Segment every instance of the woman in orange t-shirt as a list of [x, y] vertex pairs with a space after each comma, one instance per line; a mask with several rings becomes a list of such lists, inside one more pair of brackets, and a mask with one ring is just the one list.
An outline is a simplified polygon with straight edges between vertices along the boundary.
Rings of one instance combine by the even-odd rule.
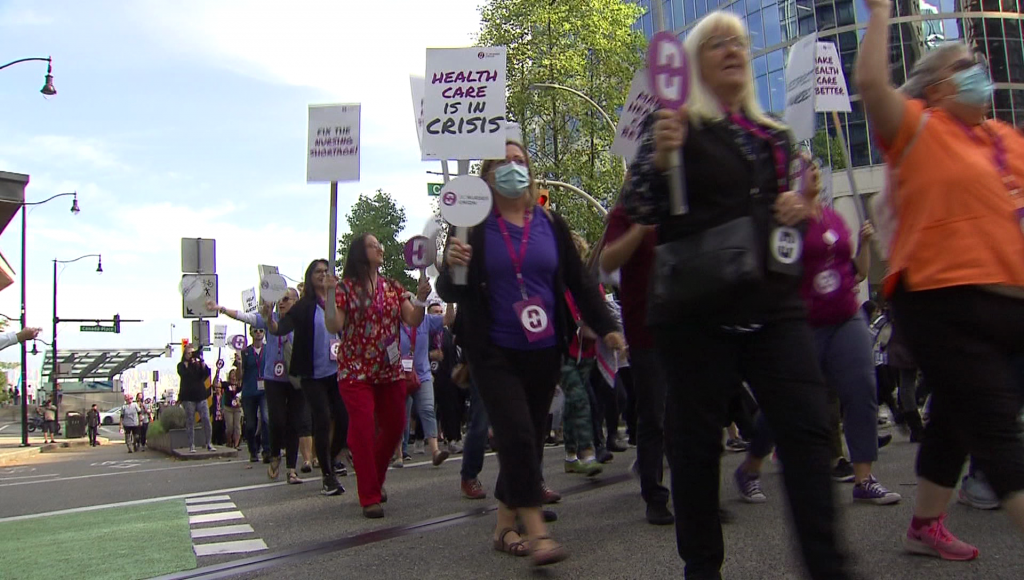
[[918, 454], [917, 469], [919, 481], [914, 516], [904, 542], [906, 550], [954, 560], [971, 560], [979, 550], [955, 538], [944, 526], [945, 513], [968, 453], [985, 474], [1015, 523], [1024, 530], [1024, 443], [1018, 421], [1019, 391], [1014, 383], [1011, 358], [1024, 350], [1024, 136], [997, 120], [986, 120], [995, 87], [986, 68], [964, 44], [948, 43], [922, 56], [899, 91], [889, 85], [889, 0], [866, 0], [871, 12], [856, 66], [856, 79], [872, 128], [884, 147], [890, 167], [891, 204], [898, 222], [890, 244], [890, 272], [885, 285], [910, 348], [933, 389], [930, 419]]

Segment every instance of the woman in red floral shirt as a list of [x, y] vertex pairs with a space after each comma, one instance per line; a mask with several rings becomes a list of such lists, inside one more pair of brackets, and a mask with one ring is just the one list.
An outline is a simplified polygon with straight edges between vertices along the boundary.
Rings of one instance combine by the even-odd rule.
[[325, 324], [330, 333], [340, 333], [342, 340], [339, 351], [339, 389], [349, 415], [348, 443], [357, 475], [358, 493], [365, 518], [380, 518], [384, 515], [381, 503], [388, 501], [383, 485], [391, 457], [404, 429], [406, 389], [403, 379], [399, 343], [399, 321], [416, 328], [424, 318], [424, 302], [431, 290], [429, 282], [421, 277], [417, 295], [411, 302], [400, 283], [378, 275], [384, 258], [382, 246], [373, 235], [364, 233], [355, 238], [349, 247], [340, 284], [329, 284]]

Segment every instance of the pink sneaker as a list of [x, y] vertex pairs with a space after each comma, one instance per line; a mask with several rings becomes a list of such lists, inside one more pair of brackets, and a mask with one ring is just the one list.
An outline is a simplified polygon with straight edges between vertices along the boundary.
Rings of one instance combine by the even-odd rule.
[[944, 525], [946, 515], [944, 514], [928, 525], [917, 529], [909, 528], [904, 539], [904, 549], [911, 553], [939, 557], [946, 560], [961, 561], [973, 560], [980, 554], [977, 548], [959, 540], [948, 531]]

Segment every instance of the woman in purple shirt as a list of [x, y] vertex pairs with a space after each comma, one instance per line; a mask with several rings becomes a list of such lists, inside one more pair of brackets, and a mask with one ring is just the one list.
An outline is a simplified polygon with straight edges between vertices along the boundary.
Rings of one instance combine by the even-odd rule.
[[[540, 470], [548, 411], [560, 376], [561, 357], [576, 326], [568, 316], [563, 298], [566, 288], [572, 292], [585, 323], [612, 348], [622, 350], [626, 343], [605, 305], [596, 280], [587, 273], [572, 241], [565, 221], [535, 204], [537, 197], [525, 148], [518, 142], [507, 143], [505, 159], [484, 161], [480, 173], [494, 192], [494, 213], [470, 232], [468, 245], [451, 236], [436, 288], [444, 301], [459, 304], [454, 330], [490, 418], [499, 449], [499, 473], [494, 495], [500, 500], [493, 542], [495, 549], [516, 556], [531, 555], [536, 566], [555, 563], [568, 557], [566, 551], [548, 536], [541, 509], [545, 488]], [[454, 285], [450, 268], [468, 266], [468, 284]], [[526, 528], [524, 538], [517, 533], [517, 517]]]
[[[866, 278], [870, 263], [869, 242], [874, 232], [870, 223], [865, 223], [859, 234], [858, 251], [854, 255], [852, 235], [841, 216], [831, 208], [820, 203], [820, 171], [817, 163], [809, 163], [805, 176], [802, 193], [812, 209], [804, 237], [801, 295], [808, 309], [808, 320], [814, 332], [819, 363], [829, 385], [838, 395], [843, 413], [844, 432], [855, 476], [854, 501], [885, 505], [898, 503], [902, 496], [883, 487], [872, 474], [871, 468], [878, 455], [877, 422], [877, 392], [873, 361], [872, 338], [868, 323], [858, 305], [857, 285]], [[746, 462], [736, 470], [735, 479], [744, 500], [755, 503], [766, 501], [758, 479], [763, 458], [770, 452], [771, 446], [762, 421], [756, 439]]]

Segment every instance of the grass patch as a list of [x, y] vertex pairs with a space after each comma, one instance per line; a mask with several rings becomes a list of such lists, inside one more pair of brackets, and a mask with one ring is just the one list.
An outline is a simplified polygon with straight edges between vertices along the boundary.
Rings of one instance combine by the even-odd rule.
[[9, 580], [68, 579], [111, 580], [140, 579], [195, 568], [196, 560], [193, 550], [184, 500], [169, 500], [156, 503], [0, 523], [0, 537], [8, 540], [3, 558], [2, 577]]

